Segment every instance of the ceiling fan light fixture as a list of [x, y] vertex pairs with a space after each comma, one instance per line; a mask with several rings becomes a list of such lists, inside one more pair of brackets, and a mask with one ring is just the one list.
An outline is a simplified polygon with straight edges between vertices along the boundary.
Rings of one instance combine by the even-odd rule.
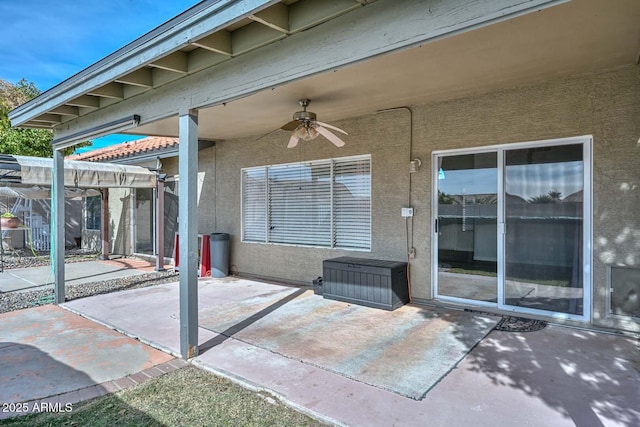
[[318, 137], [319, 133], [314, 127], [309, 125], [305, 123], [300, 125], [295, 129], [293, 133], [297, 138], [305, 141], [309, 141], [314, 139]]
[[335, 126], [322, 122], [318, 121], [315, 113], [307, 111], [307, 107], [311, 101], [308, 99], [300, 99], [299, 104], [304, 109], [293, 114], [293, 120], [282, 126], [281, 129], [292, 133], [291, 134], [287, 148], [293, 148], [297, 146], [299, 140], [308, 141], [312, 140], [321, 135], [337, 147], [341, 147], [345, 145], [344, 141], [331, 131], [335, 131], [347, 135], [349, 134], [345, 131]]

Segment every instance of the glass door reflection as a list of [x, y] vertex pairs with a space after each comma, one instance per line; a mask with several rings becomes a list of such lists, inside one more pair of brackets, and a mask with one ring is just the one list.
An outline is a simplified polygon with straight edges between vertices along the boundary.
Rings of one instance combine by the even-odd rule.
[[449, 297], [496, 303], [498, 279], [497, 274], [498, 252], [497, 243], [498, 181], [497, 156], [496, 152], [459, 155], [445, 155], [438, 158], [438, 173], [437, 190], [438, 194], [437, 235], [437, 290], [438, 296]]
[[584, 310], [583, 267], [584, 168], [582, 144], [519, 149], [505, 151], [505, 220], [506, 224], [505, 247], [505, 305], [563, 313], [582, 315]]

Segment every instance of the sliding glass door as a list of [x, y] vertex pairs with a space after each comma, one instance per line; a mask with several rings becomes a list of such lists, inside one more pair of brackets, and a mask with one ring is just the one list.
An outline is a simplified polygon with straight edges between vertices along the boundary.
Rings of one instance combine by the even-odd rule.
[[555, 312], [582, 315], [584, 310], [583, 261], [584, 199], [584, 164], [582, 143], [551, 147], [510, 150], [505, 151], [505, 305], [524, 307]]
[[590, 148], [591, 138], [583, 137], [553, 141], [493, 147], [481, 150], [460, 150], [434, 154], [434, 286], [436, 298], [476, 305], [495, 306], [504, 310], [585, 320], [589, 316], [590, 296]]
[[497, 303], [497, 217], [498, 183], [497, 154], [493, 152], [485, 153], [439, 156], [437, 186], [438, 206], [437, 227], [438, 231], [437, 264], [438, 286], [440, 295], [454, 298], [467, 299]]

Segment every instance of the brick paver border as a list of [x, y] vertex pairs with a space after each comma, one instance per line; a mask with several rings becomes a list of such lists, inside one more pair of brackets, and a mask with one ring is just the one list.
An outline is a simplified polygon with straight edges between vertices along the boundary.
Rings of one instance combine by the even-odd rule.
[[151, 367], [144, 370], [124, 377], [83, 388], [40, 399], [19, 403], [22, 409], [28, 409], [27, 411], [13, 412], [4, 412], [0, 411], [0, 420], [17, 416], [40, 412], [45, 412], [45, 410], [33, 410], [39, 408], [47, 408], [46, 412], [51, 412], [51, 410], [64, 411], [67, 404], [74, 404], [110, 394], [142, 384], [151, 379], [159, 377], [165, 374], [187, 366], [189, 363], [181, 359], [175, 358], [166, 362]]

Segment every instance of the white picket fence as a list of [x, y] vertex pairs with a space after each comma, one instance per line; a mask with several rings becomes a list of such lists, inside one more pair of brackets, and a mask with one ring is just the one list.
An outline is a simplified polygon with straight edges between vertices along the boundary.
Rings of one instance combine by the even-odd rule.
[[[10, 211], [14, 214], [24, 219], [25, 246], [32, 248], [33, 250], [44, 251], [49, 251], [51, 247], [50, 238], [50, 228], [49, 224], [45, 223], [42, 216], [33, 213], [33, 200], [17, 199]], [[39, 201], [42, 208], [48, 213], [50, 212], [50, 206], [48, 201]], [[3, 230], [1, 237], [4, 239], [8, 235], [8, 231]]]
[[42, 217], [38, 215], [31, 215], [28, 233], [30, 234], [28, 237], [28, 245], [32, 247], [32, 249], [40, 251], [50, 251], [50, 226], [44, 223]]

